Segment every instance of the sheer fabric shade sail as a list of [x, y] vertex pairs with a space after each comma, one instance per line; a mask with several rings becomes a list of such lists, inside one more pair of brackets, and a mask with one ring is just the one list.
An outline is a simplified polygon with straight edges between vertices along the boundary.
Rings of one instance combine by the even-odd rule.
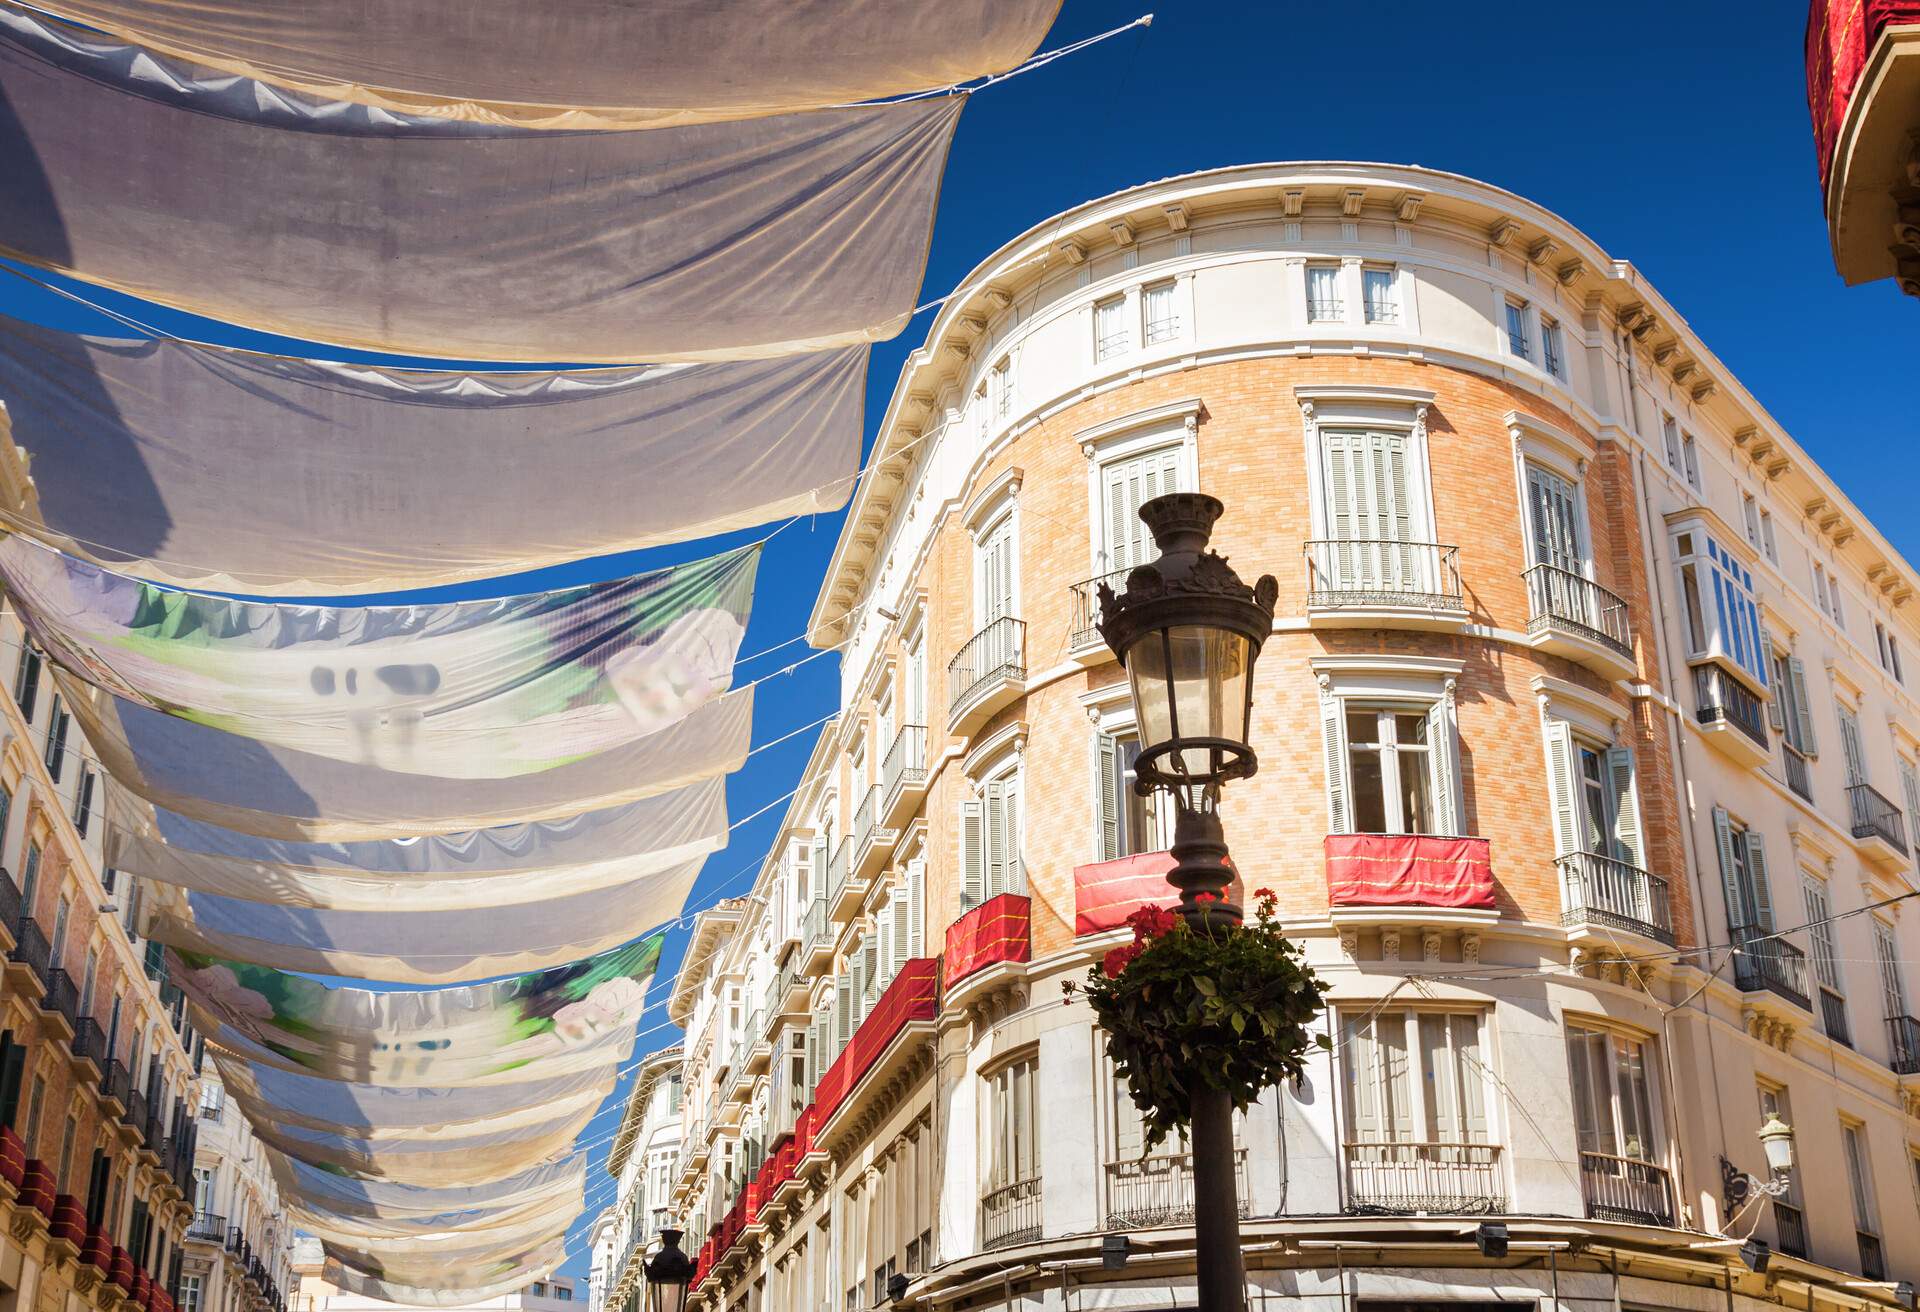
[[780, 114], [942, 87], [1016, 67], [1036, 49], [1060, 9], [1060, 0], [720, 0], [592, 0], [559, 8], [506, 0], [49, 0], [38, 7], [146, 47], [281, 87], [394, 110], [543, 127], [653, 127]]
[[343, 347], [439, 359], [573, 364], [759, 358], [884, 340], [904, 328], [919, 292], [946, 152], [966, 97], [959, 95], [641, 132], [545, 132], [392, 114], [344, 102], [319, 101], [93, 39], [73, 28], [0, 7], [0, 93], [11, 112], [0, 117], [0, 250], [28, 264], [220, 321]]
[[788, 516], [837, 510], [850, 496], [859, 456], [868, 350], [859, 346], [765, 360], [560, 371], [421, 371], [332, 363], [159, 340], [125, 341], [71, 334], [0, 317], [0, 433], [30, 465], [33, 484], [23, 504], [0, 505], [0, 522], [70, 554], [159, 584], [260, 596], [352, 595], [440, 586], [728, 532]]

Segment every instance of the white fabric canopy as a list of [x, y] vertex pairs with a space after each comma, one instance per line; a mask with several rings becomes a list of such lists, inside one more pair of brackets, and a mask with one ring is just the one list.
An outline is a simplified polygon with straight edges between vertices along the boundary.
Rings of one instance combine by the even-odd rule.
[[400, 838], [546, 820], [647, 798], [737, 770], [749, 751], [753, 689], [746, 687], [706, 704], [669, 727], [632, 742], [535, 773], [500, 779], [450, 779], [337, 760], [253, 740], [114, 698], [58, 670], [55, 677], [89, 744], [118, 783], [148, 802], [197, 820], [259, 836], [305, 842]]
[[39, 7], [118, 36], [229, 72], [385, 108], [565, 127], [601, 123], [652, 126], [764, 115], [898, 95], [1008, 70], [1034, 52], [1060, 7], [1060, 0], [668, 0], [589, 0], [558, 7], [503, 0], [40, 0]]
[[619, 1066], [612, 1061], [572, 1073], [510, 1085], [404, 1087], [343, 1081], [225, 1057], [216, 1050], [214, 1056], [226, 1094], [253, 1123], [326, 1133], [377, 1143], [391, 1139], [458, 1143], [466, 1137], [537, 1124], [582, 1108], [593, 1111], [619, 1079]]
[[514, 1173], [566, 1152], [594, 1114], [589, 1107], [524, 1126], [471, 1135], [457, 1141], [438, 1140], [358, 1139], [327, 1132], [254, 1122], [252, 1129], [260, 1139], [291, 1158], [360, 1178], [442, 1186], [477, 1183]]
[[563, 1258], [564, 1221], [550, 1216], [535, 1234], [482, 1240], [459, 1229], [442, 1235], [387, 1245], [356, 1247], [323, 1240], [323, 1246], [331, 1263], [385, 1283], [411, 1287], [443, 1288], [497, 1280], [511, 1273]]
[[824, 349], [888, 338], [903, 328], [918, 297], [946, 153], [965, 98], [952, 96], [643, 132], [544, 132], [396, 115], [343, 102], [308, 101], [270, 87], [85, 38], [80, 31], [0, 8], [0, 177], [0, 252], [144, 299], [245, 326], [355, 348], [440, 359], [580, 363], [744, 358]]
[[657, 734], [727, 691], [749, 613], [759, 549], [754, 547], [603, 583], [516, 596], [431, 604], [342, 606], [243, 601], [159, 587], [12, 536], [0, 540], [0, 575], [32, 635], [57, 663], [125, 701], [279, 747], [409, 775], [496, 780], [537, 772]]
[[31, 461], [34, 495], [24, 507], [0, 507], [0, 519], [71, 553], [163, 583], [259, 595], [351, 594], [439, 585], [711, 535], [786, 516], [836, 510], [849, 498], [859, 455], [867, 353], [863, 346], [767, 360], [561, 372], [437, 373], [336, 364], [159, 341], [117, 341], [76, 336], [0, 317], [0, 428]]
[[545, 1163], [510, 1177], [488, 1183], [455, 1187], [429, 1187], [356, 1180], [291, 1160], [274, 1150], [267, 1154], [286, 1199], [322, 1210], [402, 1227], [408, 1221], [431, 1222], [469, 1208], [484, 1215], [539, 1203], [553, 1203], [583, 1193], [587, 1155], [580, 1151], [563, 1160]]
[[323, 1279], [348, 1294], [402, 1306], [455, 1308], [468, 1306], [520, 1290], [552, 1273], [565, 1258], [564, 1246], [557, 1243], [485, 1285], [458, 1288], [424, 1287], [377, 1279], [330, 1260], [323, 1267]]
[[292, 907], [401, 912], [499, 906], [541, 901], [629, 882], [720, 850], [728, 841], [724, 779], [714, 778], [635, 802], [558, 820], [410, 839], [380, 839], [349, 843], [299, 843], [259, 838], [158, 810], [146, 835], [116, 825], [106, 834], [106, 860], [113, 869], [201, 892]]

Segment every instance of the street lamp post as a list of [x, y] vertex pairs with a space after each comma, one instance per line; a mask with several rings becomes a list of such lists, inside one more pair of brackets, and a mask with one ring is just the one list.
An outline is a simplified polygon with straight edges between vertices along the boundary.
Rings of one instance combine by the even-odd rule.
[[[1202, 493], [1177, 493], [1151, 499], [1138, 510], [1160, 550], [1156, 561], [1132, 569], [1120, 594], [1100, 584], [1100, 633], [1128, 672], [1140, 741], [1135, 787], [1144, 795], [1157, 788], [1171, 795], [1176, 809], [1169, 882], [1180, 892], [1180, 912], [1197, 928], [1242, 921], [1242, 908], [1230, 897], [1233, 875], [1217, 805], [1224, 782], [1253, 775], [1258, 763], [1248, 740], [1255, 661], [1272, 624], [1277, 585], [1270, 574], [1250, 588], [1207, 543], [1223, 508], [1221, 501]], [[1201, 1312], [1244, 1312], [1245, 1276], [1239, 1237], [1230, 1098], [1197, 1082], [1190, 1095], [1198, 1306]]]
[[644, 1265], [644, 1273], [648, 1288], [648, 1312], [683, 1312], [695, 1269], [693, 1261], [679, 1247], [683, 1232], [677, 1229], [665, 1228], [660, 1231], [661, 1247]]

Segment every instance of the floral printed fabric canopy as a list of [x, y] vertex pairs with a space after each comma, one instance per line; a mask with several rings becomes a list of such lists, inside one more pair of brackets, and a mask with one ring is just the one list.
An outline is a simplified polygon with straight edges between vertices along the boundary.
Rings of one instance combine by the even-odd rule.
[[25, 505], [0, 507], [3, 522], [73, 554], [165, 584], [264, 595], [356, 594], [448, 584], [740, 529], [779, 517], [837, 510], [850, 495], [859, 456], [867, 353], [865, 346], [765, 360], [562, 371], [430, 372], [331, 363], [160, 340], [120, 341], [77, 336], [0, 317], [0, 429], [31, 462], [33, 493]]
[[119, 44], [4, 6], [0, 15], [0, 176], [0, 250], [28, 264], [194, 314], [334, 346], [445, 360], [576, 364], [752, 358], [823, 350], [889, 338], [906, 325], [920, 289], [946, 153], [966, 98], [956, 95], [648, 131], [548, 132], [394, 113], [341, 101], [317, 100]]
[[850, 103], [943, 86], [1010, 69], [1034, 51], [1060, 7], [1060, 0], [729, 0], [661, 0], [545, 6], [517, 0], [195, 0], [41, 0], [39, 8], [152, 48], [284, 87], [395, 110], [565, 128], [600, 125], [642, 127], [760, 116]]

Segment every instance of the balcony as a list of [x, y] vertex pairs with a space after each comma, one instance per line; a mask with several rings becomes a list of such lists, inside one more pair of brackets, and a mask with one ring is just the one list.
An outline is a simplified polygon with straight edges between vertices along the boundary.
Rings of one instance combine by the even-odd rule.
[[1910, 1016], [1888, 1016], [1887, 1021], [1887, 1064], [1895, 1075], [1920, 1075], [1920, 1021]]
[[1811, 802], [1813, 798], [1809, 761], [1805, 754], [1795, 747], [1783, 737], [1781, 743], [1784, 765], [1784, 775], [1789, 788], [1802, 799]]
[[1693, 667], [1692, 673], [1696, 703], [1696, 717], [1709, 744], [1744, 767], [1753, 768], [1764, 764], [1769, 759], [1770, 745], [1762, 700], [1718, 664], [1700, 664]]
[[76, 1068], [82, 1079], [99, 1080], [105, 1060], [105, 1036], [98, 1023], [92, 1017], [83, 1015], [76, 1021], [72, 1038], [69, 1046]]
[[968, 640], [949, 664], [948, 731], [953, 734], [970, 734], [1024, 692], [1026, 675], [1025, 622], [1008, 616], [992, 622]]
[[211, 1243], [223, 1243], [227, 1233], [227, 1220], [223, 1215], [201, 1212], [195, 1214], [190, 1222], [185, 1236], [189, 1241]]
[[1909, 860], [1909, 847], [1901, 810], [1865, 782], [1851, 784], [1847, 789], [1850, 831], [1865, 858], [1889, 872], [1905, 870]]
[[952, 923], [946, 933], [942, 977], [946, 1004], [957, 1007], [978, 987], [989, 987], [1012, 971], [1014, 980], [1025, 976], [1024, 964], [1030, 960], [1030, 898], [1020, 894], [1001, 894], [973, 908]]
[[1594, 853], [1578, 851], [1555, 859], [1562, 875], [1565, 903], [1562, 925], [1570, 928], [1591, 927], [1627, 932], [1673, 947], [1676, 942], [1672, 925], [1667, 881], [1628, 863]]
[[1823, 1032], [1832, 1040], [1848, 1047], [1853, 1047], [1844, 996], [1822, 984], [1818, 989]]
[[766, 997], [765, 1014], [770, 1023], [782, 1018], [805, 1017], [808, 1013], [808, 977], [790, 960], [778, 972], [770, 984]]
[[1672, 1227], [1675, 1215], [1670, 1175], [1666, 1169], [1648, 1161], [1583, 1150], [1580, 1154], [1581, 1183], [1588, 1217], [1594, 1219]]
[[116, 1104], [118, 1108], [111, 1113], [116, 1117], [123, 1116], [131, 1098], [131, 1075], [125, 1064], [116, 1058], [108, 1057], [105, 1063], [100, 1089], [102, 1097]]
[[1806, 956], [1802, 950], [1764, 930], [1755, 927], [1737, 926], [1731, 930], [1735, 950], [1733, 957], [1736, 986], [1745, 993], [1769, 992], [1806, 1011], [1812, 1011]]
[[1493, 912], [1497, 906], [1488, 839], [1466, 836], [1371, 834], [1326, 835], [1324, 845], [1329, 901], [1336, 912], [1344, 908], [1424, 907]]
[[1610, 679], [1630, 677], [1636, 670], [1626, 602], [1580, 573], [1542, 563], [1524, 571], [1529, 601], [1529, 642], [1534, 648], [1552, 653], [1581, 664]]
[[1101, 574], [1070, 586], [1070, 618], [1068, 636], [1068, 657], [1084, 665], [1098, 665], [1115, 659], [1098, 630], [1099, 611], [1098, 588], [1103, 582], [1116, 594], [1123, 591], [1128, 570], [1117, 570]]
[[850, 878], [851, 839], [842, 839], [827, 861], [827, 902], [830, 919], [836, 923], [847, 923], [858, 911], [864, 889], [860, 882]]
[[[1150, 1228], [1192, 1224], [1194, 1203], [1193, 1161], [1190, 1153], [1158, 1154], [1106, 1163], [1106, 1226], [1111, 1229]], [[1249, 1190], [1246, 1171], [1246, 1149], [1235, 1148], [1235, 1193], [1242, 1219], [1248, 1215]]]
[[819, 895], [810, 902], [804, 921], [802, 947], [798, 960], [801, 973], [809, 978], [823, 975], [831, 969], [834, 944], [827, 896]]
[[1807, 1240], [1804, 1216], [1800, 1208], [1782, 1200], [1774, 1200], [1772, 1209], [1774, 1217], [1776, 1245], [1784, 1254], [1804, 1259], [1807, 1255]]
[[1456, 546], [1377, 539], [1306, 540], [1304, 546], [1308, 591], [1306, 606], [1309, 622], [1316, 627], [1394, 628], [1457, 631], [1468, 621], [1459, 574]]
[[883, 761], [882, 768], [883, 800], [881, 810], [881, 824], [896, 830], [917, 811], [925, 794], [928, 780], [927, 757], [928, 743], [926, 726], [909, 724], [898, 729]]
[[1463, 1215], [1494, 1214], [1507, 1210], [1500, 1146], [1481, 1143], [1350, 1142], [1345, 1145], [1349, 1211], [1374, 1213]]
[[854, 819], [852, 866], [852, 878], [863, 883], [884, 868], [898, 836], [896, 831], [885, 826], [883, 812], [884, 789], [882, 785], [876, 784], [869, 788], [860, 803]]
[[16, 941], [17, 928], [23, 917], [23, 911], [20, 891], [13, 882], [11, 872], [0, 866], [0, 948], [10, 952]]
[[8, 953], [8, 980], [18, 979], [18, 986], [36, 998], [43, 996], [48, 988], [47, 980], [51, 969], [51, 949], [48, 940], [36, 921], [29, 917], [22, 916], [14, 922], [14, 944]]
[[65, 1023], [66, 1036], [70, 1041], [80, 1016], [80, 1000], [78, 987], [65, 970], [55, 967], [46, 971], [43, 978], [47, 988], [39, 1003], [43, 1012], [51, 1017], [57, 1017]]
[[1035, 1241], [1042, 1237], [1042, 1189], [1038, 1176], [1007, 1185], [987, 1193], [981, 1198], [979, 1244], [983, 1251]]
[[146, 1094], [138, 1088], [130, 1088], [125, 1105], [126, 1109], [121, 1119], [122, 1127], [129, 1132], [136, 1142], [148, 1118], [148, 1104]]

